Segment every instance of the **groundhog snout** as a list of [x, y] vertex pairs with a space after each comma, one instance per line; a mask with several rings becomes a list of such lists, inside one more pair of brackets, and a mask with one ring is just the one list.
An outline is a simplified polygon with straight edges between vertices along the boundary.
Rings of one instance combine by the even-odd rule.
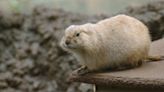
[[71, 44], [70, 43], [70, 40], [66, 40], [65, 43], [67, 45]]

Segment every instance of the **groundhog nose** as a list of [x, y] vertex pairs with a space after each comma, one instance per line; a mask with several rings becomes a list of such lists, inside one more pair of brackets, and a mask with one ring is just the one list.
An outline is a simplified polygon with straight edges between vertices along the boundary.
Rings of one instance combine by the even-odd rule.
[[71, 44], [70, 43], [70, 41], [66, 40], [65, 43], [67, 45]]

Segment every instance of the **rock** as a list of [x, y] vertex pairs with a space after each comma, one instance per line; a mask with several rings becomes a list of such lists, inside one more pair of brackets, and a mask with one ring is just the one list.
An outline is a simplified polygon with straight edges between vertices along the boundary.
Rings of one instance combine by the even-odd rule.
[[23, 77], [25, 73], [26, 72], [19, 69], [15, 69], [12, 71], [15, 76]]
[[7, 84], [11, 87], [15, 88], [19, 88], [18, 87], [23, 81], [21, 78], [17, 77], [13, 77], [6, 79]]
[[33, 56], [37, 55], [39, 51], [39, 43], [36, 43], [36, 42], [32, 44], [31, 47], [31, 52]]
[[82, 83], [79, 87], [79, 88], [81, 91], [82, 92], [92, 92], [90, 88], [93, 88], [93, 86], [89, 84], [86, 84]]
[[0, 81], [5, 81], [11, 77], [13, 77], [12, 73], [8, 71], [7, 71], [3, 73], [0, 73]]
[[0, 89], [4, 89], [8, 87], [8, 84], [6, 82], [2, 81], [0, 81]]

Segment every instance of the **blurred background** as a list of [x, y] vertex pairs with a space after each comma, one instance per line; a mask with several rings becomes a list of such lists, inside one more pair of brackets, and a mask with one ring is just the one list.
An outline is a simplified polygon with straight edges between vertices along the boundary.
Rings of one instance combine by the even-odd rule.
[[93, 92], [93, 85], [86, 84], [80, 83], [70, 83], [66, 82], [69, 75], [72, 71], [76, 69], [80, 66], [76, 59], [70, 54], [61, 49], [59, 45], [60, 40], [63, 35], [65, 28], [71, 25], [76, 24], [83, 24], [89, 22], [95, 23], [100, 20], [122, 13], [132, 16], [140, 20], [148, 26], [153, 41], [162, 38], [164, 34], [164, 0], [0, 0], [0, 92]]
[[30, 8], [34, 8], [37, 5], [41, 5], [53, 8], [59, 8], [63, 9], [67, 11], [76, 12], [74, 13], [91, 14], [100, 14], [105, 13], [103, 14], [108, 14], [119, 13], [117, 12], [125, 10], [126, 7], [131, 6], [140, 6], [150, 2], [157, 1], [161, 1], [159, 0], [0, 0], [0, 7], [2, 8], [16, 10], [25, 11], [23, 10], [28, 11], [32, 9]]

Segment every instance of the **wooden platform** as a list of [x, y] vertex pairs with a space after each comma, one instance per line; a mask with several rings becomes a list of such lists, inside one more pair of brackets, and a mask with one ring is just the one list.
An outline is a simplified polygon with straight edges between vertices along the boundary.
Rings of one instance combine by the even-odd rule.
[[[70, 76], [70, 80], [74, 82], [81, 82], [85, 83], [94, 84], [99, 88], [99, 87], [102, 88], [104, 87], [105, 90], [105, 88], [112, 89], [131, 89], [146, 90], [153, 91], [151, 90], [156, 90], [155, 92], [158, 90], [162, 92], [164, 92], [164, 59], [163, 61], [151, 62], [143, 64], [141, 67], [133, 69], [125, 70], [121, 71], [117, 71], [100, 73], [95, 73], [89, 74], [82, 76]], [[163, 39], [156, 41], [152, 43], [151, 48], [150, 55], [164, 55], [164, 37]], [[100, 91], [103, 92], [108, 92], [106, 91]], [[124, 92], [122, 91], [116, 91], [119, 92]], [[113, 92], [115, 91], [110, 91]], [[145, 92], [144, 90], [143, 92]]]

